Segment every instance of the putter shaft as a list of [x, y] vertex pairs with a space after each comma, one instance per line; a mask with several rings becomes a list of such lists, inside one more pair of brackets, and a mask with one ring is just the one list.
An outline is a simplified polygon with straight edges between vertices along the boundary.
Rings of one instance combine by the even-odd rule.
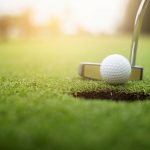
[[142, 0], [142, 1], [138, 10], [135, 21], [134, 28], [132, 43], [131, 48], [130, 60], [131, 66], [135, 66], [136, 62], [136, 58], [138, 43], [139, 37], [141, 30], [142, 26], [145, 13], [149, 4], [150, 0]]

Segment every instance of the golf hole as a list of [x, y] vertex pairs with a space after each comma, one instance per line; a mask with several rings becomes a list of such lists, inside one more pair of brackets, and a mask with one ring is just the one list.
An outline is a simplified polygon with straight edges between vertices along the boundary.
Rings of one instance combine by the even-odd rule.
[[107, 100], [122, 101], [132, 102], [135, 101], [143, 101], [149, 98], [150, 96], [150, 94], [147, 94], [143, 92], [135, 92], [129, 93], [117, 91], [107, 90], [101, 90], [99, 91], [92, 91], [88, 92], [86, 91], [82, 92], [78, 92], [72, 93], [73, 97], [78, 98], [83, 98], [87, 100]]

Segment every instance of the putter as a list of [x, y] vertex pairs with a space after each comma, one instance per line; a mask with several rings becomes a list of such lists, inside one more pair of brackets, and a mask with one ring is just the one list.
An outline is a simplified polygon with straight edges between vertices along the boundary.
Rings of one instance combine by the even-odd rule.
[[[139, 37], [141, 30], [145, 13], [147, 9], [148, 5], [150, 1], [150, 0], [142, 0], [142, 1], [139, 7], [136, 17], [134, 26], [134, 30], [132, 42], [131, 48], [130, 61], [132, 69], [131, 73], [131, 77], [130, 75], [129, 80], [136, 80], [134, 81], [142, 80], [143, 78], [143, 67], [141, 66], [136, 66], [136, 57], [138, 45]], [[82, 62], [81, 62], [79, 66], [79, 75], [84, 78], [96, 80], [102, 80], [101, 74], [100, 72], [100, 68], [101, 64], [100, 63]]]

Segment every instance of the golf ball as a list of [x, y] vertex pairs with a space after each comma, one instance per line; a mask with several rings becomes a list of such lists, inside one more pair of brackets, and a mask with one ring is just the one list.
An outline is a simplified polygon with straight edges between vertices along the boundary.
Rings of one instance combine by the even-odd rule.
[[116, 85], [125, 83], [129, 78], [131, 74], [131, 66], [128, 60], [128, 59], [123, 56], [118, 54], [113, 54], [115, 55], [111, 55], [107, 57], [103, 60], [100, 68], [100, 72], [103, 79], [104, 80], [110, 84]]

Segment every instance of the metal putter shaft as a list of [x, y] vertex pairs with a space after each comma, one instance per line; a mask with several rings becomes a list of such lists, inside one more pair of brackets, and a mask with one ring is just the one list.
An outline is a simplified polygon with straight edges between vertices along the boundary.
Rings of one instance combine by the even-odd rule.
[[[131, 76], [130, 76], [129, 80], [142, 80], [143, 78], [143, 67], [141, 66], [137, 66], [135, 65], [136, 61], [136, 57], [138, 44], [139, 37], [141, 30], [145, 13], [148, 5], [150, 1], [150, 0], [142, 0], [142, 1], [139, 7], [136, 17], [134, 26], [134, 30], [132, 42], [131, 48], [130, 61], [132, 68]], [[100, 72], [100, 65], [99, 63], [83, 62], [81, 62], [79, 68], [79, 75], [82, 77], [95, 80], [101, 80], [102, 78]]]

